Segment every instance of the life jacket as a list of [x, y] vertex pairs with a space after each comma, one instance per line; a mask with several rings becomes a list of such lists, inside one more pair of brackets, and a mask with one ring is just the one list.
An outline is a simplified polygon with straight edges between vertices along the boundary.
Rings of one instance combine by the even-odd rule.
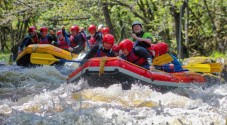
[[33, 37], [32, 38], [32, 42], [36, 44], [37, 43], [39, 43], [39, 39], [37, 35]]
[[40, 38], [39, 44], [50, 44], [47, 36], [43, 37], [45, 38]]
[[165, 71], [166, 72], [178, 72], [185, 71], [182, 67], [180, 63], [177, 58], [171, 55], [172, 58], [174, 59], [171, 63], [174, 64], [174, 69], [170, 69], [170, 63], [164, 65], [160, 66], [155, 66], [156, 69]]
[[83, 43], [83, 47], [85, 47], [85, 43], [86, 39], [84, 38], [85, 36], [81, 33], [80, 33], [75, 36], [70, 35], [70, 46], [73, 47], [77, 46], [77, 41], [75, 41], [75, 38], [78, 37], [82, 37]]
[[89, 40], [88, 41], [89, 44], [91, 48], [96, 44], [96, 40], [95, 36], [91, 36]]
[[134, 54], [133, 49], [126, 58], [128, 59], [126, 60], [137, 65], [142, 66], [146, 65], [147, 61], [146, 59], [138, 56]]
[[75, 40], [74, 42], [75, 37], [71, 35], [70, 36], [70, 45], [71, 47], [75, 47], [76, 45]]
[[99, 57], [108, 56], [108, 58], [111, 54], [111, 51], [113, 50], [109, 50], [109, 52], [105, 53], [102, 51], [103, 49], [101, 46], [97, 51], [97, 55], [96, 53], [95, 57]]
[[61, 39], [63, 40], [59, 40], [58, 43], [58, 47], [64, 49], [68, 49], [69, 47], [68, 43], [64, 40], [66, 39]]
[[31, 44], [35, 44], [39, 43], [39, 39], [37, 35], [31, 37], [30, 35], [28, 35], [24, 36], [29, 38], [28, 39], [25, 43], [25, 45], [30, 42], [28, 41], [31, 40]]

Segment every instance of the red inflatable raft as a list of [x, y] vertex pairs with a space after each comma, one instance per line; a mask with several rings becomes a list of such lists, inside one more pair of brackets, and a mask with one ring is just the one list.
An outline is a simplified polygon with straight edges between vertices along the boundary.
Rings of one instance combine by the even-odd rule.
[[152, 86], [177, 87], [185, 87], [200, 86], [204, 86], [207, 82], [206, 78], [201, 74], [190, 72], [167, 73], [159, 70], [151, 71], [138, 66], [122, 59], [115, 57], [114, 58], [108, 57], [105, 62], [104, 67], [104, 73], [100, 75], [100, 62], [101, 58], [94, 58], [90, 59], [85, 63], [69, 75], [67, 79], [67, 83], [77, 82], [80, 78], [83, 78], [89, 82], [87, 83], [91, 86], [97, 86], [108, 87], [109, 85], [116, 84], [122, 84], [122, 86], [126, 89], [130, 88], [132, 83], [135, 84], [139, 83], [139, 84]]

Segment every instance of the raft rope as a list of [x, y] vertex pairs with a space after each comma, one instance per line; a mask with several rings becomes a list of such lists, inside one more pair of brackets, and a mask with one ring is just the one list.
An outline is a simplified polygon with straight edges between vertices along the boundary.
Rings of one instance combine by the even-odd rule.
[[36, 52], [37, 48], [38, 50], [38, 45], [36, 45], [32, 48], [32, 52]]
[[105, 64], [107, 60], [107, 56], [103, 56], [105, 57], [101, 57], [100, 61], [99, 74], [99, 78], [104, 72]]

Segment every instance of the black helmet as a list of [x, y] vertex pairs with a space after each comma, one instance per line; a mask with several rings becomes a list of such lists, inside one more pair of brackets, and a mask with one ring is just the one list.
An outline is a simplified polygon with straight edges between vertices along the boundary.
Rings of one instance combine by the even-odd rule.
[[139, 22], [139, 21], [135, 21], [132, 23], [132, 27], [135, 25], [140, 25], [142, 28], [142, 23]]

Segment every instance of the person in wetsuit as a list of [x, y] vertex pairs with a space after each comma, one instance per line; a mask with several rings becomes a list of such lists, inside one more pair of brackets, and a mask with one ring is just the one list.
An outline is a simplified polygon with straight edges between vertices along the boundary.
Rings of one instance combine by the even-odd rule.
[[18, 54], [20, 54], [23, 50], [24, 48], [31, 44], [37, 44], [39, 41], [38, 35], [36, 31], [36, 28], [33, 26], [32, 26], [28, 28], [28, 33], [23, 39], [18, 49]]
[[99, 45], [95, 45], [86, 55], [83, 59], [81, 65], [87, 61], [89, 59], [95, 57], [101, 57], [106, 56], [111, 57], [115, 57], [115, 53], [112, 50], [112, 46], [113, 48], [114, 42], [115, 40], [113, 35], [109, 34], [108, 34], [104, 36], [103, 41], [101, 46]]
[[119, 47], [123, 53], [123, 55], [121, 57], [126, 60], [137, 65], [147, 69], [150, 69], [150, 66], [152, 66], [152, 57], [149, 52], [148, 52], [146, 48], [139, 46], [134, 46], [135, 43], [128, 39], [126, 39], [124, 40], [119, 43]]

